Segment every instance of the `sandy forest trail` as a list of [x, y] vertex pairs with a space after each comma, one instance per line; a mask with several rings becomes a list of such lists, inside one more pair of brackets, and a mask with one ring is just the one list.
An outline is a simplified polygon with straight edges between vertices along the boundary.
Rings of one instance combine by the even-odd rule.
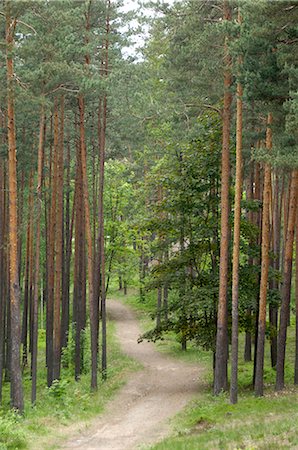
[[115, 321], [117, 335], [123, 352], [140, 362], [144, 368], [136, 373], [132, 374], [129, 380], [107, 407], [105, 414], [95, 421], [91, 428], [85, 433], [70, 440], [64, 445], [63, 449], [72, 449], [89, 450], [93, 449], [112, 450], [119, 450], [136, 449], [141, 445], [154, 443], [169, 434], [169, 419], [185, 406], [195, 395], [199, 388], [199, 377], [203, 371], [197, 366], [176, 360], [156, 351], [153, 344], [146, 342], [138, 344], [137, 340], [141, 332], [138, 322], [130, 308], [118, 301], [108, 300], [108, 316]]

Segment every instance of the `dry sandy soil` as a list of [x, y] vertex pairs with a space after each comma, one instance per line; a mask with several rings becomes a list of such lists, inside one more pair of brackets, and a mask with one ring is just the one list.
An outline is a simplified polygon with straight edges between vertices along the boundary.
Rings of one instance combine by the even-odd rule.
[[199, 389], [199, 378], [202, 374], [202, 369], [195, 365], [185, 363], [166, 356], [156, 351], [153, 344], [146, 342], [138, 344], [137, 340], [141, 332], [137, 319], [129, 307], [117, 301], [109, 300], [108, 305], [109, 317], [116, 321], [116, 331], [123, 352], [143, 364], [143, 369], [132, 375], [128, 382], [110, 403], [104, 415], [95, 420], [91, 428], [83, 434], [74, 437], [65, 444], [63, 449], [72, 449], [89, 450], [93, 449], [110, 450], [121, 450], [136, 449], [143, 445], [149, 445], [165, 437], [170, 431], [169, 419], [185, 406], [196, 394]]

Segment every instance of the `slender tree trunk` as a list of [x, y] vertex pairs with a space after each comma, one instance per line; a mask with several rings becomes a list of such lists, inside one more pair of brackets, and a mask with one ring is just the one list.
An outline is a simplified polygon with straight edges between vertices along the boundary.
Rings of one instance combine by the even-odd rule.
[[[227, 291], [229, 248], [229, 193], [230, 171], [230, 134], [231, 112], [232, 95], [230, 90], [232, 85], [231, 66], [231, 57], [228, 50], [228, 36], [225, 40], [224, 73], [224, 98], [223, 121], [222, 155], [221, 172], [221, 232], [220, 255], [220, 270], [219, 291], [216, 348], [214, 388], [214, 394], [217, 395], [223, 390], [227, 390], [228, 386], [227, 371], [227, 364], [228, 354], [227, 350], [228, 344], [227, 315]], [[229, 3], [225, 0], [224, 3], [224, 20], [231, 21], [231, 11]]]
[[[252, 335], [251, 331], [252, 317], [252, 313], [251, 308], [247, 308], [246, 315], [248, 324], [248, 328], [245, 333], [244, 361], [249, 363], [252, 359]], [[254, 170], [254, 164], [252, 161], [250, 164], [250, 171], [247, 183], [247, 190], [246, 195], [248, 200], [253, 200]], [[254, 220], [252, 211], [248, 211], [247, 218], [252, 225]], [[249, 255], [248, 264], [251, 268], [253, 265], [253, 257]]]
[[295, 245], [296, 249], [295, 264], [296, 262], [295, 273], [295, 314], [296, 318], [295, 325], [295, 338], [296, 336], [295, 343], [295, 363], [294, 380], [294, 384], [297, 385], [298, 383], [298, 207], [296, 207], [296, 222], [295, 235], [296, 241]]
[[[21, 175], [21, 181], [19, 190], [18, 195], [18, 229], [22, 231], [23, 223], [23, 216], [24, 202], [25, 180], [25, 175], [24, 170], [22, 170]], [[22, 241], [23, 233], [21, 232], [19, 233], [18, 246], [18, 252], [19, 270], [18, 268], [19, 274], [19, 279], [20, 287], [21, 289], [22, 269], [22, 246], [23, 248]]]
[[74, 203], [75, 213], [75, 245], [74, 268], [74, 285], [73, 308], [73, 321], [75, 325], [75, 379], [78, 380], [80, 376], [82, 368], [83, 350], [81, 345], [82, 341], [81, 333], [85, 325], [85, 314], [86, 292], [86, 261], [85, 226], [85, 218], [82, 179], [82, 170], [80, 144], [77, 149], [77, 167], [75, 191], [75, 199]]
[[4, 162], [2, 158], [0, 158], [0, 406], [2, 403], [2, 394], [3, 372], [4, 366], [5, 344], [5, 306], [6, 298], [5, 300], [6, 268], [6, 264], [4, 251], [5, 241], [5, 224], [6, 220], [5, 207], [5, 175]]
[[18, 233], [17, 226], [18, 222], [17, 205], [17, 171], [16, 148], [15, 116], [14, 105], [14, 72], [12, 55], [14, 47], [14, 35], [16, 23], [16, 19], [10, 18], [10, 1], [6, 6], [6, 43], [7, 47], [6, 54], [7, 82], [7, 108], [8, 130], [8, 179], [9, 201], [9, 254], [10, 282], [10, 307], [11, 345], [11, 406], [22, 413], [24, 406], [21, 368], [20, 359], [21, 336], [20, 317], [20, 292], [18, 266]]
[[[168, 319], [168, 296], [169, 284], [167, 280], [166, 280], [164, 284], [163, 291], [163, 304], [164, 318], [166, 322]], [[167, 264], [169, 260], [169, 253], [168, 249], [166, 249], [164, 257], [165, 259], [165, 263]]]
[[[258, 397], [263, 395], [263, 382], [264, 360], [265, 335], [266, 327], [266, 312], [267, 290], [269, 266], [270, 230], [270, 217], [269, 212], [270, 204], [271, 182], [271, 169], [269, 164], [265, 164], [265, 171], [263, 201], [262, 232], [262, 260], [261, 271], [260, 294], [258, 324], [258, 341], [256, 359], [255, 386], [255, 393]], [[267, 123], [266, 147], [270, 151], [272, 147], [272, 132], [271, 128], [272, 120], [272, 114], [269, 112]]]
[[11, 317], [10, 294], [10, 277], [9, 270], [10, 272], [9, 259], [9, 254], [8, 252], [7, 259], [7, 279], [6, 286], [7, 284], [6, 301], [6, 334], [5, 338], [6, 342], [5, 367], [5, 381], [10, 383], [11, 379], [11, 348], [12, 344], [11, 339]]
[[61, 308], [61, 304], [63, 261], [62, 245], [63, 215], [63, 193], [64, 149], [64, 99], [62, 96], [61, 101], [61, 106], [60, 131], [59, 128], [58, 105], [54, 115], [54, 150], [57, 155], [56, 160], [57, 158], [57, 186], [56, 209], [56, 225], [55, 254], [56, 258], [55, 265], [55, 284], [54, 307], [53, 345], [53, 379], [60, 379], [61, 349], [61, 316], [60, 312]]
[[45, 119], [43, 105], [41, 109], [40, 120], [39, 140], [38, 151], [38, 162], [37, 185], [37, 199], [36, 222], [36, 233], [35, 242], [36, 240], [35, 259], [34, 284], [34, 288], [32, 326], [32, 351], [31, 366], [32, 378], [31, 401], [34, 405], [36, 401], [37, 367], [38, 336], [38, 312], [39, 290], [40, 266], [40, 252], [41, 230], [42, 196], [42, 183], [43, 161], [44, 130], [44, 125]]
[[[258, 339], [258, 332], [259, 310], [260, 284], [260, 275], [258, 274], [256, 278], [256, 283], [258, 287], [258, 291], [256, 299], [255, 318], [256, 316], [255, 325], [254, 350], [254, 355], [253, 378], [253, 386], [255, 386], [256, 366], [257, 357]], [[254, 196], [255, 200], [262, 202], [263, 192], [263, 182], [262, 171], [259, 163], [256, 163], [255, 172], [255, 189]], [[255, 224], [259, 230], [257, 240], [257, 244], [261, 247], [262, 221], [262, 215], [260, 210], [255, 213]], [[261, 263], [261, 253], [260, 256], [253, 258], [253, 264], [259, 266]], [[261, 144], [259, 140], [256, 148], [259, 148]]]
[[96, 316], [94, 292], [93, 273], [94, 273], [93, 269], [92, 238], [90, 214], [89, 195], [88, 191], [87, 168], [87, 161], [85, 137], [84, 116], [85, 118], [84, 109], [84, 99], [81, 94], [79, 97], [80, 125], [80, 148], [81, 154], [82, 176], [85, 220], [85, 226], [87, 246], [88, 256], [87, 260], [88, 274], [89, 300], [90, 325], [91, 339], [91, 389], [96, 390], [97, 388], [97, 335]]
[[[33, 279], [34, 249], [34, 225], [31, 214], [30, 220], [31, 224], [30, 225], [30, 239], [29, 262], [29, 303], [28, 307], [29, 317], [29, 329], [28, 327], [29, 333], [29, 351], [31, 354], [32, 348], [32, 317], [33, 295], [33, 286], [34, 282]], [[33, 191], [30, 198], [31, 202], [29, 205], [29, 209], [34, 209], [34, 204]], [[33, 171], [32, 173], [32, 189], [33, 185], [34, 178]]]
[[293, 170], [291, 177], [291, 187], [289, 201], [289, 209], [287, 225], [287, 230], [285, 247], [284, 258], [283, 279], [282, 300], [280, 314], [280, 322], [277, 347], [276, 380], [276, 390], [278, 391], [284, 389], [284, 372], [286, 348], [287, 328], [290, 309], [291, 285], [292, 271], [293, 248], [295, 229], [298, 186], [298, 170]]
[[72, 245], [72, 231], [73, 221], [71, 220], [70, 203], [70, 165], [71, 161], [70, 152], [70, 136], [68, 132], [67, 141], [66, 171], [65, 202], [65, 241], [64, 264], [63, 276], [64, 280], [63, 282], [62, 303], [61, 335], [61, 343], [62, 347], [67, 347], [68, 340], [69, 324], [69, 314], [70, 292], [70, 272]]
[[[237, 82], [237, 108], [236, 131], [236, 168], [235, 191], [234, 218], [234, 230], [233, 253], [232, 286], [232, 346], [231, 369], [231, 376], [230, 399], [231, 403], [233, 404], [237, 403], [238, 397], [238, 334], [239, 325], [238, 308], [239, 286], [239, 270], [240, 248], [240, 234], [241, 212], [242, 186], [242, 99], [243, 91], [241, 83]], [[240, 12], [237, 17], [240, 24], [241, 24]]]
[[102, 375], [103, 379], [106, 379], [107, 361], [107, 346], [106, 323], [106, 299], [105, 264], [104, 237], [104, 207], [103, 203], [104, 199], [103, 197], [104, 189], [104, 176], [105, 154], [105, 142], [106, 126], [107, 104], [107, 98], [105, 95], [103, 102], [103, 125], [102, 140], [100, 152], [100, 175], [99, 198], [99, 218], [100, 240], [100, 260], [101, 282], [101, 310], [102, 332]]
[[31, 273], [32, 273], [30, 265], [32, 264], [32, 260], [33, 242], [32, 243], [33, 235], [32, 229], [33, 225], [32, 221], [33, 199], [33, 182], [34, 176], [33, 171], [31, 171], [29, 181], [29, 198], [28, 205], [29, 203], [28, 214], [28, 220], [26, 238], [26, 249], [25, 272], [24, 299], [23, 306], [22, 329], [22, 333], [21, 342], [23, 346], [23, 352], [22, 363], [23, 367], [26, 367], [28, 363], [28, 317], [30, 301], [30, 286], [31, 282], [30, 277]]
[[47, 258], [48, 256], [48, 267], [47, 312], [47, 323], [46, 327], [47, 335], [47, 381], [49, 387], [54, 380], [53, 376], [54, 352], [54, 338], [53, 334], [54, 330], [54, 322], [53, 324], [54, 316], [55, 282], [55, 258], [56, 236], [56, 224], [57, 196], [58, 168], [58, 154], [57, 150], [59, 133], [58, 124], [58, 108], [57, 99], [55, 99], [54, 110], [54, 146], [51, 161], [51, 183], [50, 181], [51, 191], [50, 211], [49, 218], [49, 227], [48, 244], [49, 248]]
[[[280, 207], [281, 209], [280, 200], [280, 181], [278, 173], [276, 173], [275, 180], [274, 194], [273, 217], [273, 248], [274, 256], [273, 267], [275, 271], [279, 271], [280, 267], [280, 227], [281, 223]], [[272, 367], [276, 367], [277, 357], [277, 337], [278, 315], [278, 306], [270, 306], [270, 313], [271, 339], [271, 363]], [[272, 288], [278, 291], [279, 284], [277, 279], [272, 279]]]

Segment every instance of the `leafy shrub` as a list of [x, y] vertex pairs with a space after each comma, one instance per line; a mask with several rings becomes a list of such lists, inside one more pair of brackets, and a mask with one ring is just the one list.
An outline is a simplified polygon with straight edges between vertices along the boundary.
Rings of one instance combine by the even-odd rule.
[[12, 411], [5, 413], [0, 413], [0, 450], [14, 450], [23, 449], [27, 448], [26, 439], [24, 431], [19, 428], [18, 423], [23, 419], [16, 413]]
[[67, 385], [70, 383], [66, 380], [56, 380], [58, 379], [54, 380], [52, 384], [48, 389], [49, 395], [54, 398], [57, 399], [63, 399], [65, 396], [67, 389]]

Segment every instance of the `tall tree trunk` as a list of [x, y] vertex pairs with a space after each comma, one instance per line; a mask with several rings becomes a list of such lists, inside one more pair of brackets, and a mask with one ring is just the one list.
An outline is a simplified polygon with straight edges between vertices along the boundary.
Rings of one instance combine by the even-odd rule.
[[292, 275], [292, 270], [293, 248], [295, 230], [298, 186], [298, 170], [293, 170], [291, 177], [291, 185], [289, 203], [289, 208], [286, 239], [284, 256], [283, 279], [282, 300], [280, 314], [280, 322], [277, 349], [276, 378], [276, 390], [278, 391], [284, 389], [284, 371], [286, 347], [287, 330], [288, 320], [290, 312], [291, 283]]
[[38, 161], [37, 184], [37, 199], [36, 222], [36, 235], [35, 262], [33, 300], [32, 331], [32, 349], [31, 368], [32, 378], [31, 401], [34, 405], [36, 401], [37, 370], [38, 333], [38, 312], [39, 290], [40, 266], [40, 252], [41, 230], [42, 194], [42, 183], [43, 161], [44, 130], [45, 117], [44, 114], [44, 108], [42, 105], [40, 116], [39, 142], [38, 149]]
[[61, 348], [61, 316], [60, 312], [61, 306], [61, 302], [63, 262], [62, 242], [63, 218], [63, 190], [64, 154], [64, 98], [61, 96], [60, 123], [60, 131], [59, 128], [58, 105], [54, 115], [54, 150], [57, 155], [57, 186], [56, 209], [56, 225], [55, 254], [56, 258], [55, 265], [55, 284], [54, 307], [53, 345], [53, 379], [60, 379]]
[[[258, 287], [256, 300], [255, 317], [256, 318], [255, 322], [254, 355], [253, 378], [253, 386], [255, 385], [256, 367], [257, 356], [258, 340], [258, 333], [259, 311], [260, 283], [260, 274], [257, 274], [256, 283]], [[260, 203], [262, 202], [263, 192], [264, 183], [263, 182], [262, 170], [259, 163], [255, 163], [255, 186], [254, 199], [259, 201]], [[255, 213], [254, 222], [258, 230], [257, 242], [255, 243], [261, 247], [262, 223], [262, 215], [260, 209]], [[257, 266], [261, 265], [261, 251], [260, 256], [253, 258], [253, 265]], [[261, 143], [259, 140], [256, 148], [260, 148]]]
[[[102, 378], [105, 380], [107, 376], [107, 342], [106, 319], [106, 299], [105, 264], [104, 233], [104, 200], [103, 196], [104, 192], [104, 177], [105, 155], [106, 128], [107, 120], [107, 94], [105, 93], [103, 97], [102, 125], [100, 149], [100, 174], [99, 197], [99, 244], [101, 283], [101, 310], [102, 332]], [[106, 78], [108, 77], [109, 51], [110, 18], [110, 8], [111, 4], [110, 0], [106, 0], [106, 22], [104, 50], [104, 67], [101, 74]]]
[[[273, 267], [275, 271], [279, 271], [280, 267], [280, 232], [281, 218], [280, 211], [281, 207], [280, 202], [280, 180], [279, 175], [280, 174], [276, 173], [275, 178], [274, 194], [273, 205], [273, 220], [272, 224], [273, 228], [273, 250], [274, 254]], [[278, 315], [278, 307], [270, 305], [269, 316], [270, 316], [271, 336], [271, 363], [272, 367], [276, 367], [277, 357], [277, 337]], [[278, 291], [279, 285], [278, 281], [275, 277], [272, 281], [272, 288]]]
[[[23, 226], [23, 216], [24, 202], [25, 180], [25, 175], [24, 170], [22, 170], [21, 175], [21, 179], [20, 186], [18, 194], [18, 229], [21, 230]], [[21, 287], [22, 265], [22, 249], [23, 245], [22, 244], [22, 233], [19, 233], [18, 246], [18, 254], [19, 267], [18, 269], [19, 273], [19, 277], [20, 289]]]
[[22, 380], [20, 358], [21, 337], [20, 316], [20, 292], [18, 266], [18, 233], [17, 226], [18, 222], [17, 205], [17, 171], [16, 148], [15, 116], [14, 105], [14, 71], [12, 58], [14, 46], [14, 35], [16, 23], [16, 19], [10, 18], [10, 1], [6, 5], [6, 43], [7, 47], [6, 52], [7, 84], [7, 108], [8, 130], [8, 179], [9, 201], [9, 249], [10, 287], [10, 312], [11, 340], [11, 406], [22, 413], [24, 406]]
[[[265, 164], [265, 170], [263, 200], [262, 231], [262, 261], [261, 270], [260, 293], [258, 324], [258, 341], [256, 359], [255, 384], [255, 393], [258, 397], [263, 395], [263, 382], [264, 360], [265, 335], [266, 327], [266, 312], [267, 290], [269, 266], [270, 230], [270, 217], [269, 210], [270, 206], [271, 184], [271, 169], [269, 164]], [[272, 147], [272, 131], [271, 127], [272, 123], [272, 114], [269, 112], [267, 122], [266, 147], [270, 151]]]
[[[231, 66], [231, 58], [228, 48], [228, 37], [225, 38], [224, 73], [224, 98], [223, 121], [222, 153], [221, 174], [221, 231], [220, 254], [220, 266], [219, 295], [217, 325], [216, 349], [215, 366], [214, 389], [214, 394], [217, 395], [223, 390], [227, 390], [228, 386], [227, 371], [227, 364], [228, 354], [227, 350], [228, 344], [227, 315], [227, 290], [228, 270], [229, 248], [229, 194], [230, 170], [230, 134], [231, 112], [232, 95], [230, 90], [232, 85]], [[224, 20], [231, 21], [231, 9], [227, 0], [224, 0]]]
[[297, 385], [298, 383], [298, 207], [296, 207], [296, 222], [295, 235], [296, 241], [295, 245], [296, 249], [295, 264], [296, 262], [295, 273], [295, 317], [295, 339], [295, 359], [294, 380], [294, 384]]
[[85, 137], [85, 132], [84, 119], [85, 115], [84, 110], [84, 99], [81, 94], [79, 97], [80, 125], [80, 146], [81, 156], [82, 178], [85, 220], [85, 228], [87, 245], [88, 259], [87, 257], [88, 276], [89, 298], [90, 329], [91, 335], [91, 389], [96, 390], [97, 388], [97, 335], [96, 316], [94, 292], [93, 273], [93, 253], [91, 225], [88, 187], [87, 170], [87, 161]]
[[66, 172], [66, 181], [65, 192], [66, 196], [65, 203], [65, 241], [64, 264], [63, 276], [64, 280], [63, 282], [62, 303], [61, 335], [61, 343], [62, 347], [67, 347], [68, 340], [69, 324], [69, 314], [70, 292], [70, 279], [72, 244], [73, 224], [73, 220], [71, 220], [70, 203], [70, 165], [71, 161], [70, 150], [70, 136], [68, 132], [67, 141]]
[[4, 246], [5, 246], [5, 232], [6, 224], [5, 201], [5, 175], [4, 162], [2, 158], [0, 158], [0, 406], [2, 402], [2, 394], [3, 372], [4, 366], [5, 344], [5, 306], [6, 300], [5, 296], [6, 272], [6, 266]]
[[54, 339], [53, 335], [54, 329], [54, 322], [53, 324], [54, 316], [55, 282], [55, 258], [56, 236], [56, 227], [57, 193], [58, 171], [58, 151], [57, 151], [59, 131], [58, 126], [59, 125], [58, 118], [58, 108], [57, 99], [55, 99], [54, 108], [54, 147], [52, 152], [51, 165], [51, 182], [50, 180], [51, 192], [50, 210], [49, 219], [49, 229], [48, 244], [49, 248], [48, 253], [48, 267], [47, 312], [47, 323], [46, 327], [47, 335], [47, 382], [50, 387], [54, 379], [53, 377], [54, 351]]
[[81, 345], [82, 341], [81, 333], [85, 325], [85, 314], [86, 292], [86, 262], [85, 223], [84, 205], [82, 179], [82, 170], [80, 146], [78, 144], [77, 153], [77, 167], [76, 172], [75, 195], [74, 205], [75, 215], [75, 244], [74, 267], [74, 284], [73, 307], [73, 319], [75, 331], [75, 379], [78, 380], [80, 376], [82, 368], [83, 350]]
[[[252, 313], [251, 308], [247, 308], [246, 315], [248, 324], [248, 328], [245, 333], [244, 361], [249, 363], [252, 359], [252, 336], [251, 329]], [[254, 179], [254, 164], [252, 161], [250, 164], [250, 170], [247, 182], [247, 190], [246, 195], [248, 200], [252, 202], [254, 193], [253, 191]], [[254, 219], [252, 211], [248, 211], [247, 216], [250, 223], [253, 224]], [[253, 265], [253, 257], [249, 255], [248, 264], [251, 268]]]
[[[231, 403], [233, 404], [237, 403], [238, 397], [238, 341], [239, 325], [238, 308], [239, 286], [239, 270], [240, 248], [240, 234], [241, 212], [242, 186], [242, 104], [242, 99], [243, 91], [241, 83], [237, 82], [237, 107], [236, 130], [236, 168], [235, 191], [234, 218], [234, 229], [233, 252], [232, 286], [232, 346], [231, 369], [231, 376], [230, 399]], [[239, 12], [238, 17], [239, 22], [241, 25], [241, 17]]]
[[28, 317], [30, 301], [30, 286], [31, 282], [30, 277], [32, 271], [30, 266], [32, 263], [33, 241], [32, 243], [33, 235], [32, 229], [33, 225], [32, 217], [33, 203], [33, 184], [34, 174], [32, 170], [30, 173], [28, 190], [29, 188], [29, 197], [28, 202], [29, 206], [28, 211], [28, 218], [26, 238], [26, 249], [25, 270], [24, 297], [23, 308], [22, 329], [21, 342], [23, 346], [23, 356], [22, 361], [23, 367], [26, 367], [28, 362], [28, 354], [27, 350], [28, 340]]

